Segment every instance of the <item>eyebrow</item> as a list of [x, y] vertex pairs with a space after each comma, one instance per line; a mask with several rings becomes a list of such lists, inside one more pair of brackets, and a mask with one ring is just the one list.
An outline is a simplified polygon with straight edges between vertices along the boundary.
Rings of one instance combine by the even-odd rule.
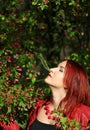
[[66, 67], [64, 67], [60, 65], [57, 66], [64, 69]]
[[66, 67], [60, 66], [60, 68], [64, 69]]

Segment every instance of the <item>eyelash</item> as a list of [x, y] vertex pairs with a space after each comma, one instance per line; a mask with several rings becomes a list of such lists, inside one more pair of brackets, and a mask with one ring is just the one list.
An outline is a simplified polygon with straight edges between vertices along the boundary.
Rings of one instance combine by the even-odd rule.
[[63, 70], [60, 70], [58, 71], [63, 72]]

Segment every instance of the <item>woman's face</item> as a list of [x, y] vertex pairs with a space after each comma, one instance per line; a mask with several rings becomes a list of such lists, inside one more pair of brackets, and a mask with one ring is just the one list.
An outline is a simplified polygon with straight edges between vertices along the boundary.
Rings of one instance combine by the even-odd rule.
[[48, 75], [45, 79], [45, 81], [48, 85], [53, 86], [57, 88], [64, 87], [63, 80], [65, 72], [65, 68], [67, 61], [64, 61], [60, 63], [57, 67], [53, 68], [50, 69], [50, 73]]

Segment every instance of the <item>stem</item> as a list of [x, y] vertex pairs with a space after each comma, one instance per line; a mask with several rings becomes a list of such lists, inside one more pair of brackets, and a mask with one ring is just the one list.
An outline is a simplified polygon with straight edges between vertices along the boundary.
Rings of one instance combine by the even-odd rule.
[[46, 61], [42, 55], [41, 53], [39, 56], [39, 60], [40, 59], [43, 66], [47, 71], [50, 71], [50, 69]]

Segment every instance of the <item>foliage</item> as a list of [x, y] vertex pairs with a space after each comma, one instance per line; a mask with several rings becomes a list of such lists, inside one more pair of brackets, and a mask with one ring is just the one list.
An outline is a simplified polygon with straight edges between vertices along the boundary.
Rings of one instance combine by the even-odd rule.
[[[46, 48], [46, 50], [40, 50], [47, 52], [48, 49], [48, 53], [44, 53], [47, 55], [47, 59], [57, 62], [61, 57], [62, 60], [63, 55], [66, 56], [71, 53], [74, 52], [80, 54], [84, 52], [82, 51], [87, 51], [87, 54], [89, 54], [90, 47], [89, 30], [89, 8], [90, 2], [89, 2], [86, 0], [64, 0], [57, 0], [59, 1], [51, 0], [44, 0], [46, 1], [40, 0], [33, 0], [34, 5], [38, 11], [39, 12], [39, 16], [37, 13], [37, 18], [38, 22], [37, 27], [38, 25], [39, 29], [43, 29], [38, 33], [45, 40], [41, 41], [45, 44], [43, 46], [47, 47]], [[46, 7], [47, 5], [48, 7], [48, 8]], [[42, 17], [42, 19], [39, 18]], [[43, 10], [42, 8], [43, 5]]]
[[[90, 13], [89, 9], [90, 3], [86, 0], [68, 0], [70, 1], [64, 0], [57, 0], [59, 1], [51, 0], [33, 0], [32, 2], [33, 8], [35, 5], [36, 9], [35, 14], [37, 14], [37, 18], [36, 16], [37, 22], [38, 20], [37, 26], [40, 31], [38, 33], [39, 37], [40, 35], [42, 40], [41, 42], [44, 44], [40, 47], [39, 51], [41, 51], [46, 57], [49, 62], [53, 65], [57, 64], [58, 62], [59, 61], [64, 59], [68, 56], [70, 56], [71, 59], [78, 60], [83, 66], [87, 72], [89, 76], [90, 77], [90, 66], [89, 62], [90, 48], [89, 23], [89, 17]], [[36, 12], [38, 9], [39, 15]], [[75, 55], [77, 55], [77, 59], [76, 57]], [[89, 77], [89, 80], [90, 82], [90, 78]], [[42, 17], [42, 19], [39, 18]], [[48, 50], [48, 54], [47, 52]]]
[[41, 89], [37, 89], [36, 91], [34, 84], [35, 86], [36, 78], [38, 73], [35, 69], [36, 63], [36, 61], [33, 54], [28, 52], [26, 52], [20, 48], [19, 49], [19, 53], [17, 49], [18, 48], [14, 48], [10, 47], [11, 48], [4, 48], [4, 49], [0, 51], [0, 89], [0, 121], [10, 123], [8, 122], [16, 120], [23, 128], [25, 126], [28, 118], [28, 114], [30, 109], [34, 104], [36, 100], [37, 97], [45, 96], [44, 95]]
[[63, 130], [68, 130], [66, 129], [70, 130], [74, 129], [79, 130], [81, 129], [81, 124], [75, 120], [71, 120], [65, 117], [62, 112], [63, 110], [59, 108], [60, 109], [56, 110], [53, 111], [54, 117], [56, 121], [56, 125], [57, 129], [58, 127], [62, 129]]
[[90, 50], [89, 21], [89, 10], [90, 2], [87, 0], [47, 0], [9, 0], [3, 1], [5, 0], [0, 0], [0, 76], [0, 117], [0, 121], [4, 121], [8, 122], [14, 118], [21, 125], [25, 124], [27, 120], [29, 110], [34, 104], [36, 98], [38, 97], [43, 98], [44, 95], [43, 90], [46, 94], [51, 91], [47, 88], [41, 87], [45, 85], [41, 82], [39, 82], [41, 78], [44, 79], [47, 69], [48, 71], [47, 65], [43, 67], [47, 67], [44, 69], [38, 59], [39, 54], [42, 53], [47, 61], [49, 66], [49, 67], [54, 65], [69, 55], [69, 59], [70, 58], [74, 60], [78, 60], [85, 68], [90, 78], [90, 66], [89, 62], [90, 56]]
[[0, 53], [0, 102], [0, 121], [3, 122], [9, 122], [13, 120], [15, 120], [23, 127], [24, 127], [28, 117], [29, 109], [33, 106], [39, 92], [40, 94], [41, 90], [35, 90], [34, 86], [38, 72], [35, 70], [36, 64], [36, 60], [33, 55], [32, 51], [35, 50], [34, 43], [34, 37], [35, 39], [34, 33], [35, 27], [36, 24], [34, 19], [33, 18], [33, 13], [32, 11], [32, 15], [29, 10], [24, 10], [25, 5], [24, 0], [20, 1], [21, 0], [9, 0], [5, 1], [0, 1], [0, 7], [1, 5], [0, 12], [0, 48], [1, 46]]
[[89, 26], [89, 8], [90, 2], [87, 1], [89, 0], [56, 0], [58, 1], [52, 0], [34, 0], [30, 1], [26, 0], [7, 0], [5, 3], [4, 0], [3, 0], [1, 1], [0, 16], [0, 22], [1, 20], [0, 28], [1, 28], [0, 32], [1, 46], [4, 46], [13, 44], [19, 42], [21, 43], [22, 48], [33, 53], [43, 53], [44, 56], [45, 54], [46, 59], [50, 61], [52, 65], [53, 64], [57, 64], [58, 61], [63, 59], [68, 55], [72, 54], [73, 52], [79, 55], [83, 54], [83, 56], [90, 55], [90, 47]]

